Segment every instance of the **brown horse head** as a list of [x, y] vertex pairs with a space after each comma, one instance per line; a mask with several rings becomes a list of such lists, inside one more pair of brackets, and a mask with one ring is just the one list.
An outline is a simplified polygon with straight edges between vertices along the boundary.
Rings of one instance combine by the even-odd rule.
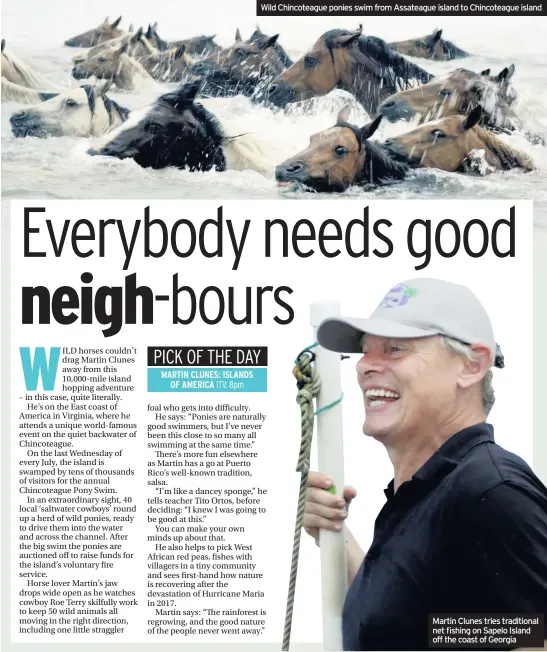
[[341, 111], [334, 126], [311, 136], [309, 145], [305, 150], [285, 161], [276, 168], [276, 178], [279, 186], [301, 186], [319, 192], [342, 192], [352, 185], [370, 183], [379, 183], [384, 180], [403, 177], [407, 166], [390, 161], [375, 144], [368, 140], [374, 134], [381, 120], [381, 115], [372, 122], [361, 128], [347, 122], [350, 110], [346, 108]]
[[199, 76], [205, 80], [209, 78], [215, 81], [219, 88], [218, 95], [223, 95], [222, 86], [231, 94], [236, 91], [245, 95], [251, 96], [264, 87], [283, 70], [284, 66], [275, 48], [279, 34], [269, 37], [264, 36], [259, 39], [235, 42], [232, 46], [196, 62], [190, 69], [191, 74]]
[[378, 103], [393, 92], [408, 87], [408, 81], [413, 78], [425, 83], [431, 79], [431, 75], [402, 57], [380, 39], [370, 36], [362, 36], [362, 25], [356, 31], [334, 29], [323, 34], [308, 52], [275, 79], [269, 89], [268, 98], [272, 104], [282, 108], [290, 103], [325, 95], [335, 88], [342, 88], [354, 94], [368, 113], [375, 112]]
[[509, 126], [516, 119], [510, 107], [517, 95], [509, 82], [515, 70], [513, 65], [504, 69], [496, 76], [492, 76], [489, 69], [478, 73], [459, 68], [441, 77], [436, 77], [430, 82], [414, 89], [405, 90], [390, 96], [379, 105], [378, 111], [390, 121], [411, 120], [416, 116], [420, 116], [420, 123], [454, 115], [468, 115], [479, 103], [483, 108], [481, 124], [502, 127]]
[[[281, 45], [278, 40], [277, 40], [273, 46], [285, 68], [289, 68], [293, 64], [292, 60]], [[256, 43], [262, 46], [270, 37], [261, 31], [259, 27], [257, 27], [251, 36], [249, 40], [252, 43]], [[237, 31], [236, 33], [236, 41], [238, 41], [237, 36]], [[239, 33], [239, 29], [237, 30]]]
[[105, 42], [122, 35], [123, 31], [118, 28], [123, 16], [119, 16], [114, 22], [110, 23], [108, 17], [104, 20], [102, 24], [95, 28], [73, 37], [65, 41], [64, 45], [71, 47], [90, 47]]
[[534, 166], [528, 157], [507, 145], [498, 137], [478, 126], [481, 118], [482, 107], [478, 105], [468, 116], [451, 116], [438, 121], [425, 124], [407, 133], [386, 141], [384, 145], [395, 158], [414, 167], [436, 168], [450, 172], [463, 172], [468, 171], [476, 153], [483, 151], [486, 164], [495, 170], [505, 170], [517, 167], [532, 170]]
[[442, 29], [435, 29], [432, 33], [421, 38], [411, 39], [404, 41], [393, 42], [388, 45], [400, 53], [409, 56], [426, 59], [442, 61], [446, 61], [470, 56], [468, 53], [462, 50], [449, 41], [442, 39]]
[[139, 58], [139, 62], [154, 79], [165, 82], [177, 82], [182, 81], [189, 68], [193, 63], [192, 59], [187, 55], [185, 45], [165, 51], [158, 51], [152, 54]]

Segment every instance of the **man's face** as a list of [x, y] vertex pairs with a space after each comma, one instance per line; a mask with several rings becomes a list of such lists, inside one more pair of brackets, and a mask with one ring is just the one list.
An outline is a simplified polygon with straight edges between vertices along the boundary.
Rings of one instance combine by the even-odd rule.
[[358, 382], [363, 394], [366, 417], [362, 432], [371, 437], [392, 440], [400, 435], [411, 436], [422, 429], [437, 425], [443, 425], [452, 418], [457, 402], [458, 379], [462, 369], [462, 360], [442, 345], [439, 336], [413, 339], [395, 339], [366, 335], [363, 339], [363, 355], [357, 364]]

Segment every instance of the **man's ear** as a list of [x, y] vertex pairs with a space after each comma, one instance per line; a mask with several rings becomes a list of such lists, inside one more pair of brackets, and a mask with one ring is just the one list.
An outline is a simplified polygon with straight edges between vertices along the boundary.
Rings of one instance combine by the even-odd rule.
[[458, 386], [464, 389], [481, 382], [488, 372], [492, 364], [492, 353], [488, 347], [484, 345], [471, 345], [474, 356], [474, 360], [464, 359], [458, 380]]

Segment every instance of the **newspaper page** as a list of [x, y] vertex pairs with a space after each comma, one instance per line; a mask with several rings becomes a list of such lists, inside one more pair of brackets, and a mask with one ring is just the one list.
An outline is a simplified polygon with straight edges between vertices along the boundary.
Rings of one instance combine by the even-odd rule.
[[3, 0], [2, 9], [2, 391], [2, 650], [18, 652], [158, 650], [319, 650], [539, 649], [547, 642], [547, 448], [544, 437], [547, 216], [547, 53], [544, 3], [328, 2], [171, 2]]

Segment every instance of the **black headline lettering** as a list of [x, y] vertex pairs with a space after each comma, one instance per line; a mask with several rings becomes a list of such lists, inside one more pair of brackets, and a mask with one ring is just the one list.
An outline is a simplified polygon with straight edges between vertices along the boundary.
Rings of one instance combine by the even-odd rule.
[[[450, 258], [456, 255], [462, 246], [466, 254], [473, 258], [481, 257], [487, 252], [490, 238], [493, 252], [497, 258], [515, 257], [515, 207], [510, 207], [510, 220], [500, 219], [495, 222], [490, 236], [486, 224], [480, 220], [476, 219], [471, 220], [463, 226], [463, 233], [459, 223], [450, 219], [441, 220], [435, 228], [434, 235], [435, 250], [441, 257]], [[432, 252], [432, 227], [431, 220], [415, 219], [410, 223], [407, 234], [407, 244], [409, 253], [415, 258], [423, 258], [423, 262], [414, 269], [420, 270], [428, 266], [431, 260]], [[501, 226], [509, 227], [508, 238], [509, 242], [507, 250], [502, 251], [498, 242]], [[473, 250], [470, 242], [472, 229], [480, 231], [482, 238], [482, 244], [477, 250]], [[453, 246], [444, 248], [441, 240], [442, 236], [453, 241]], [[416, 249], [416, 241], [421, 237], [424, 244], [422, 250]]]
[[[289, 286], [231, 287], [208, 286], [200, 290], [187, 284], [174, 273], [169, 293], [156, 294], [150, 286], [138, 286], [135, 272], [124, 277], [123, 285], [92, 287], [93, 275], [85, 271], [80, 277], [82, 285], [79, 290], [66, 284], [54, 290], [42, 285], [22, 288], [22, 324], [49, 324], [51, 319], [62, 325], [97, 323], [106, 326], [102, 335], [109, 337], [119, 333], [124, 324], [153, 324], [156, 302], [170, 302], [172, 324], [188, 325], [199, 319], [205, 325], [215, 325], [226, 319], [235, 325], [260, 324], [267, 318], [280, 325], [292, 323], [295, 313], [287, 298], [294, 292]], [[221, 205], [215, 218], [196, 223], [189, 219], [180, 219], [169, 226], [160, 218], [151, 219], [149, 206], [144, 209], [144, 220], [133, 221], [114, 219], [99, 220], [95, 223], [85, 219], [63, 221], [38, 218], [31, 222], [31, 214], [47, 212], [42, 207], [24, 208], [24, 257], [61, 257], [66, 250], [81, 258], [107, 256], [107, 246], [113, 250], [112, 240], [117, 233], [123, 253], [123, 271], [128, 269], [135, 251], [139, 248], [145, 258], [162, 258], [168, 251], [183, 259], [196, 254], [206, 258], [223, 257], [225, 253], [232, 258], [232, 271], [238, 270], [252, 220], [238, 221], [224, 220]], [[346, 255], [354, 259], [371, 257], [388, 258], [396, 250], [388, 231], [393, 223], [382, 217], [371, 222], [368, 206], [363, 209], [363, 219], [351, 219], [344, 225], [332, 218], [321, 221], [302, 219], [291, 225], [281, 218], [254, 221], [264, 230], [263, 255], [267, 258], [286, 258], [292, 255], [305, 259], [317, 254], [328, 259]], [[406, 236], [407, 252], [417, 261], [416, 271], [427, 267], [435, 253], [446, 259], [458, 255], [478, 259], [489, 252], [499, 258], [516, 257], [516, 219], [513, 205], [508, 219], [500, 218], [490, 227], [478, 217], [467, 221], [446, 218], [438, 222], [418, 217], [409, 223]], [[255, 268], [260, 263], [259, 250], [255, 249], [250, 260]]]

